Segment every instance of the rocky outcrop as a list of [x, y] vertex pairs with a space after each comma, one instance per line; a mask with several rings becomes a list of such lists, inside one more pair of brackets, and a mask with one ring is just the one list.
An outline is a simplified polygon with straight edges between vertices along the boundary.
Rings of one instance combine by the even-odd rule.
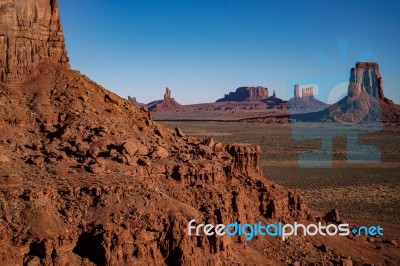
[[310, 97], [314, 97], [314, 94], [313, 87], [305, 87], [307, 88], [302, 88], [302, 97], [305, 98]]
[[276, 96], [275, 90], [274, 89], [273, 95], [265, 99], [261, 100], [261, 102], [265, 103], [268, 109], [287, 109], [288, 105], [288, 102], [281, 99]]
[[134, 105], [138, 107], [146, 107], [146, 104], [138, 102], [136, 98], [137, 97], [132, 97], [128, 96], [128, 101], [132, 103]]
[[[199, 183], [193, 179], [193, 186], [181, 190], [177, 189], [181, 185], [173, 179], [165, 179], [161, 182], [151, 182], [140, 177], [130, 178], [119, 178], [119, 184], [95, 185], [74, 184], [59, 187], [10, 189], [6, 192], [0, 191], [1, 200], [0, 208], [6, 222], [0, 224], [0, 233], [2, 237], [0, 256], [3, 265], [21, 265], [36, 261], [40, 265], [138, 265], [149, 264], [156, 265], [221, 264], [230, 262], [243, 263], [250, 261], [257, 264], [257, 259], [251, 258], [248, 246], [243, 237], [232, 238], [228, 237], [192, 236], [187, 235], [187, 222], [193, 218], [199, 223], [228, 223], [232, 221], [246, 222], [269, 221], [279, 219], [301, 219], [305, 213], [303, 209], [303, 199], [294, 193], [286, 191], [282, 187], [256, 179], [248, 181], [231, 176], [219, 184], [209, 182]], [[276, 255], [282, 256], [285, 245], [279, 238], [270, 238], [272, 244], [282, 250]], [[266, 254], [257, 256], [259, 261], [273, 261], [273, 258]], [[253, 241], [264, 246], [268, 243], [265, 238]], [[309, 256], [318, 256], [318, 249], [311, 249]], [[105, 182], [101, 179], [93, 178], [91, 182]], [[6, 244], [10, 239], [14, 239], [12, 245]]]
[[[161, 265], [204, 264], [247, 263], [252, 253], [258, 254], [246, 242], [243, 237], [230, 237], [188, 236], [187, 231], [187, 222], [195, 218], [198, 222], [227, 223], [234, 221], [246, 222], [313, 219], [299, 194], [272, 183], [262, 177], [259, 160], [260, 148], [254, 145], [235, 144], [229, 145], [217, 142], [211, 138], [203, 140], [191, 137], [178, 129], [172, 130], [153, 122], [149, 113], [108, 91], [77, 72], [52, 64], [39, 65], [36, 76], [26, 82], [19, 88], [9, 89], [10, 93], [0, 93], [0, 103], [6, 102], [11, 104], [0, 106], [1, 122], [0, 139], [4, 161], [0, 166], [0, 262], [5, 265], [69, 265], [141, 265], [146, 264]], [[285, 246], [280, 238], [268, 239], [260, 239], [259, 245], [267, 247]], [[250, 260], [257, 265], [261, 261], [277, 261], [266, 253]], [[309, 251], [318, 257], [316, 248]], [[18, 97], [22, 91], [25, 97]], [[279, 251], [282, 256], [286, 256], [283, 251]]]
[[300, 98], [301, 97], [300, 93], [300, 89], [299, 85], [294, 85], [294, 98]]
[[167, 86], [164, 96], [163, 100], [154, 101], [148, 104], [147, 105], [148, 110], [152, 112], [179, 112], [184, 110], [184, 107], [175, 100], [171, 95], [171, 91]]
[[172, 99], [171, 95], [171, 91], [167, 86], [166, 91], [164, 95], [164, 100], [171, 100]]
[[238, 88], [235, 92], [230, 92], [229, 94], [225, 94], [224, 98], [218, 99], [217, 102], [245, 102], [250, 101], [250, 102], [263, 100], [269, 97], [268, 92], [268, 88], [262, 87], [263, 86], [258, 86], [256, 87], [242, 87]]
[[328, 107], [328, 104], [325, 103], [314, 98], [314, 88], [312, 87], [305, 87], [301, 89], [301, 95], [300, 92], [300, 86], [298, 85], [294, 85], [294, 97], [289, 100], [288, 105], [290, 110], [295, 112], [300, 111], [317, 111], [322, 110]]
[[383, 86], [383, 79], [380, 72], [378, 63], [374, 62], [357, 62], [350, 72], [350, 76], [348, 88], [348, 95], [343, 99], [329, 108], [329, 116], [325, 119], [337, 121], [341, 123], [373, 123], [381, 126], [382, 123], [396, 123], [400, 122], [400, 107], [392, 102], [392, 101], [384, 97]]
[[68, 59], [63, 36], [59, 13], [56, 1], [42, 0], [0, 0], [0, 81], [8, 83], [21, 83], [32, 72], [35, 67], [44, 62], [50, 62], [66, 66], [68, 66]]
[[349, 91], [349, 95], [359, 96], [362, 91], [373, 97], [379, 98], [380, 100], [384, 100], [383, 87], [383, 83], [378, 64], [374, 62], [357, 62], [354, 68], [351, 69]]
[[[348, 95], [336, 103], [319, 112], [308, 114], [310, 115], [293, 115], [292, 118], [301, 121], [310, 121], [317, 122], [326, 121], [337, 122], [340, 124], [359, 124], [372, 123], [379, 127], [384, 123], [396, 123], [400, 122], [399, 118], [400, 114], [400, 107], [388, 99], [384, 97], [383, 86], [383, 80], [377, 63], [373, 62], [357, 62], [350, 72], [350, 77], [348, 87]], [[293, 107], [298, 102], [291, 100]]]

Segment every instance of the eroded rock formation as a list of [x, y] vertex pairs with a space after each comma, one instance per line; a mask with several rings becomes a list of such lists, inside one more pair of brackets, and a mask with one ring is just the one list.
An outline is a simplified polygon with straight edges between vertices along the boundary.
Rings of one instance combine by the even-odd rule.
[[300, 93], [300, 89], [299, 85], [294, 85], [294, 98], [300, 98], [301, 97]]
[[376, 97], [382, 100], [384, 99], [383, 88], [383, 83], [378, 64], [374, 62], [357, 62], [354, 68], [351, 69], [350, 78], [349, 94], [359, 96], [361, 92], [365, 92], [373, 97]]
[[0, 0], [0, 81], [10, 83], [21, 83], [30, 74], [35, 67], [44, 62], [50, 62], [68, 66], [68, 59], [63, 36], [59, 13], [56, 1], [42, 0]]
[[224, 98], [218, 99], [217, 102], [227, 102], [234, 101], [232, 102], [259, 101], [265, 99], [269, 97], [268, 92], [268, 88], [262, 87], [263, 86], [259, 86], [255, 87], [242, 87], [238, 88], [235, 92], [230, 92], [229, 94], [225, 94]]
[[177, 102], [173, 97], [172, 99], [171, 91], [167, 86], [164, 96], [163, 100], [154, 101], [147, 104], [147, 108], [152, 112], [179, 112], [184, 110], [184, 106], [183, 106]]
[[132, 97], [128, 96], [128, 101], [132, 103], [134, 105], [138, 107], [146, 107], [146, 104], [138, 102], [136, 98], [137, 97]]
[[348, 88], [348, 95], [337, 103], [336, 103], [329, 107], [329, 118], [325, 118], [343, 123], [373, 123], [382, 126], [382, 122], [399, 122], [400, 111], [400, 107], [392, 102], [392, 101], [384, 97], [383, 86], [383, 80], [379, 69], [379, 65], [375, 62], [357, 62], [350, 72], [350, 76]]
[[302, 96], [303, 98], [310, 97], [314, 97], [314, 91], [313, 87], [305, 87], [307, 88], [302, 88]]
[[[325, 121], [337, 122], [341, 124], [345, 124], [371, 123], [375, 124], [378, 128], [382, 126], [382, 123], [399, 123], [400, 107], [388, 99], [384, 97], [383, 86], [383, 80], [377, 63], [373, 62], [357, 62], [350, 72], [350, 77], [348, 87], [348, 95], [336, 103], [317, 113], [313, 113], [309, 115], [295, 115], [291, 117], [297, 120], [318, 122]], [[290, 102], [291, 106], [296, 107], [297, 102], [294, 97]]]
[[300, 86], [298, 85], [294, 85], [294, 97], [289, 100], [288, 105], [290, 110], [296, 112], [300, 110], [315, 111], [317, 111], [325, 109], [328, 105], [323, 102], [316, 99], [315, 100], [314, 93], [314, 88], [312, 87], [305, 87], [301, 88], [301, 95], [300, 92]]

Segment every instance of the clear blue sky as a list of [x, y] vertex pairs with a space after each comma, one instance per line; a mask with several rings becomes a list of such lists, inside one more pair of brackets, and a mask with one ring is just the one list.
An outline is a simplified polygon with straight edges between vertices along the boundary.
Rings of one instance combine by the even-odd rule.
[[[261, 85], [277, 91], [278, 97], [289, 99], [287, 84], [293, 78], [312, 77], [343, 71], [347, 73], [357, 60], [366, 59], [378, 62], [384, 79], [385, 95], [400, 104], [400, 52], [400, 1], [321, 1], [316, 1], [194, 0], [128, 0], [124, 1], [86, 0], [59, 0], [62, 21], [72, 68], [79, 70], [100, 84], [123, 97], [136, 96], [139, 102], [146, 102], [162, 98], [166, 85], [172, 90], [173, 96], [180, 104], [212, 102], [240, 86], [251, 85]], [[319, 88], [320, 94], [316, 97], [325, 101], [330, 88]], [[347, 40], [347, 49], [339, 46], [343, 39]], [[331, 62], [324, 62], [323, 55]]]

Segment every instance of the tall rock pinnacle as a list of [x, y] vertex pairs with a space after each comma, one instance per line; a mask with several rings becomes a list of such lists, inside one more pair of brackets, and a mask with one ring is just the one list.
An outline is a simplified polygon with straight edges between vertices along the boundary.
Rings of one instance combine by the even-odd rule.
[[56, 0], [0, 0], [0, 81], [8, 83], [18, 83], [23, 82], [36, 66], [44, 62], [49, 62], [64, 65], [69, 67], [68, 58], [63, 35], [58, 8]]
[[172, 98], [171, 95], [171, 90], [167, 87], [166, 86], [166, 91], [164, 95], [164, 100], [168, 100]]

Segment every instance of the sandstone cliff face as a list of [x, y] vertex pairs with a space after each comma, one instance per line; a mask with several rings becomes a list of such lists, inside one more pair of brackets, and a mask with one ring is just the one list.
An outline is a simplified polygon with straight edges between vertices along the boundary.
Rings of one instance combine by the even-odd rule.
[[350, 78], [349, 95], [360, 95], [361, 92], [365, 92], [371, 96], [382, 100], [384, 99], [383, 88], [383, 83], [378, 64], [374, 62], [357, 62], [354, 68], [351, 69]]
[[56, 1], [42, 0], [0, 0], [0, 81], [10, 83], [18, 83], [23, 82], [27, 75], [31, 73], [34, 68], [43, 62], [50, 62], [68, 66], [68, 59], [61, 26], [59, 13]]
[[236, 101], [240, 102], [245, 101], [260, 101], [269, 97], [268, 94], [268, 89], [260, 86], [256, 86], [258, 87], [242, 87], [238, 88], [235, 92], [231, 92], [227, 95], [224, 96], [224, 98], [218, 99], [217, 102], [223, 102]]

